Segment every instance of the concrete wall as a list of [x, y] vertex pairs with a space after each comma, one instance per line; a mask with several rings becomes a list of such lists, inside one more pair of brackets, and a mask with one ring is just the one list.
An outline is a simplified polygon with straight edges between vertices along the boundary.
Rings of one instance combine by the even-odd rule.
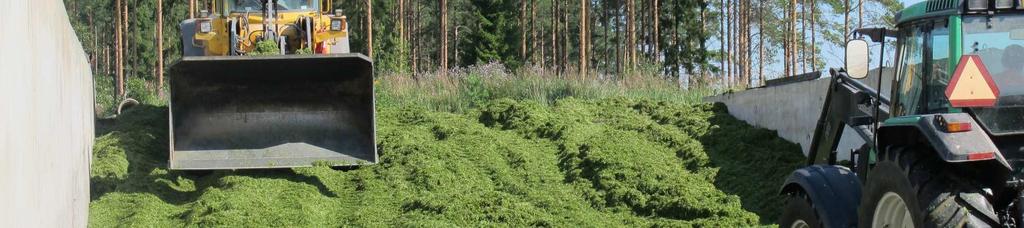
[[89, 196], [89, 169], [94, 132], [92, 79], [86, 56], [70, 24], [61, 0], [1, 0], [0, 5], [0, 30], [4, 35], [0, 36], [0, 142], [0, 227], [83, 227], [87, 225]]
[[704, 98], [709, 102], [720, 102], [726, 104], [731, 115], [752, 125], [763, 128], [776, 130], [781, 137], [791, 142], [800, 144], [805, 154], [807, 154], [812, 135], [824, 101], [825, 92], [830, 81], [829, 77], [816, 80], [770, 87], [753, 89]]
[[[791, 142], [800, 144], [805, 155], [808, 153], [812, 136], [823, 107], [826, 90], [831, 80], [826, 72], [821, 79], [777, 86], [752, 89], [704, 98], [708, 102], [720, 102], [726, 104], [731, 115], [752, 125], [763, 128], [776, 130], [781, 137]], [[848, 152], [864, 143], [851, 128], [847, 127], [840, 142], [838, 158], [844, 159], [849, 157]], [[884, 74], [882, 94], [888, 97], [892, 72], [887, 70]], [[878, 70], [874, 70], [869, 73], [870, 77], [861, 80], [873, 88], [877, 83]]]

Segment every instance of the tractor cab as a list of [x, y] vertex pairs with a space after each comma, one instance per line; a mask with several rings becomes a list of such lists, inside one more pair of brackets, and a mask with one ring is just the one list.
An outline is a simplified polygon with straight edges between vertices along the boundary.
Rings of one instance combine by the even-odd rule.
[[[897, 72], [891, 96], [893, 116], [964, 112], [973, 114], [981, 126], [992, 135], [1007, 135], [1024, 133], [1024, 8], [1010, 2], [1011, 7], [993, 2], [986, 7], [972, 1], [962, 8], [951, 7], [947, 8], [938, 7], [935, 0], [910, 7], [908, 11], [924, 9], [924, 14], [901, 14], [898, 27]], [[966, 92], [966, 96], [954, 96], [953, 89]], [[950, 84], [953, 79], [962, 79], [971, 81]], [[956, 14], [941, 16], [946, 11], [962, 11]], [[970, 3], [978, 4], [971, 8]], [[972, 76], [982, 77], [976, 80]]]

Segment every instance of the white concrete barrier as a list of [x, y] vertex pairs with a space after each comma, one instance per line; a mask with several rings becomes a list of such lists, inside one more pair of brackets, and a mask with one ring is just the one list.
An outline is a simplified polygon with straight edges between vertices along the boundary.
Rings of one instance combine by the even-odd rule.
[[0, 227], [83, 227], [87, 225], [89, 196], [89, 169], [94, 132], [93, 91], [92, 77], [86, 56], [70, 24], [62, 0], [1, 0], [0, 5], [0, 75], [0, 159]]
[[821, 113], [826, 90], [830, 81], [830, 77], [821, 79], [770, 87], [752, 89], [704, 98], [709, 102], [720, 102], [726, 104], [731, 115], [752, 125], [763, 128], [776, 130], [781, 137], [791, 142], [800, 144], [806, 156], [817, 120]]
[[[821, 114], [827, 89], [831, 80], [825, 72], [823, 78], [783, 85], [752, 89], [704, 98], [705, 102], [718, 102], [726, 104], [731, 115], [754, 126], [778, 131], [779, 136], [791, 142], [800, 144], [805, 155], [807, 155], [817, 122]], [[851, 128], [846, 127], [837, 150], [840, 154], [836, 157], [842, 160], [849, 158], [850, 150], [858, 148], [864, 143]], [[892, 71], [888, 70], [884, 72], [881, 91], [884, 96], [889, 97]], [[877, 69], [869, 72], [869, 77], [861, 81], [875, 89], [878, 73]]]

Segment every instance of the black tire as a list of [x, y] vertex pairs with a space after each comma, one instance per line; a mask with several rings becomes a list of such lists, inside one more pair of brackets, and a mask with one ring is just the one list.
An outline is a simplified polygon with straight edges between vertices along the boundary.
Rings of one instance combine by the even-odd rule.
[[806, 223], [809, 227], [816, 228], [823, 227], [816, 211], [809, 197], [801, 191], [796, 191], [796, 192], [788, 194], [786, 207], [779, 219], [779, 227], [784, 228], [799, 227], [793, 225], [800, 221]]
[[905, 203], [915, 227], [984, 227], [997, 226], [997, 218], [992, 205], [986, 198], [987, 193], [958, 173], [929, 149], [914, 149], [898, 147], [881, 154], [878, 161], [868, 174], [859, 210], [859, 227], [871, 227], [877, 205], [885, 194], [891, 192], [896, 193]]

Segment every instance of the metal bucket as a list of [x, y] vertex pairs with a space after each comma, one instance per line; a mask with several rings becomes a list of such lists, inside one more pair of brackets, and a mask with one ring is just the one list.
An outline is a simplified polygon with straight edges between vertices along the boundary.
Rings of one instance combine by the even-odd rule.
[[185, 57], [170, 68], [170, 145], [169, 168], [180, 170], [242, 169], [301, 167], [321, 163], [336, 166], [374, 164], [378, 159], [375, 144], [375, 122], [372, 61], [359, 53], [323, 55], [234, 56]]

